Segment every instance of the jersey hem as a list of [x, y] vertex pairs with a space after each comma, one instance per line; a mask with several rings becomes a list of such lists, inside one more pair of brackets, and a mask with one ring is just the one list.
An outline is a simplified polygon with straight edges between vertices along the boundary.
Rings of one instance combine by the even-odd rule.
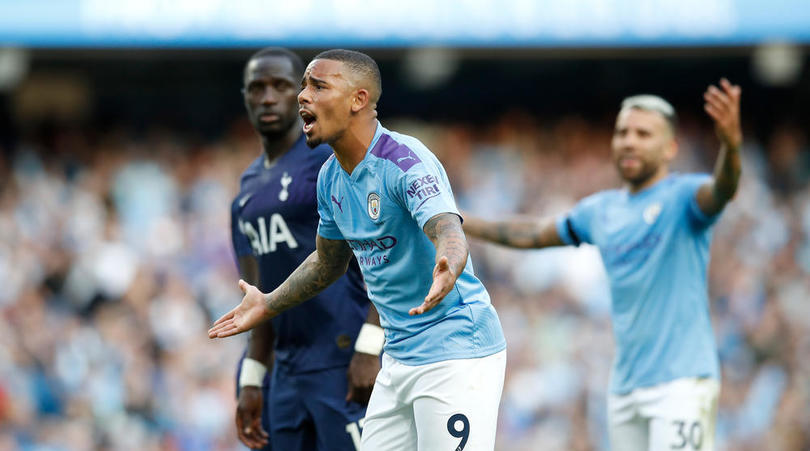
[[475, 359], [489, 356], [504, 350], [506, 349], [506, 345], [505, 341], [496, 345], [478, 350], [477, 352], [471, 354], [466, 352], [452, 353], [443, 355], [428, 359], [401, 359], [394, 355], [384, 351], [388, 355], [399, 363], [408, 366], [420, 366], [444, 361], [451, 360], [458, 360]]
[[720, 376], [717, 374], [712, 374], [702, 373], [700, 374], [686, 374], [669, 377], [658, 380], [653, 380], [635, 383], [625, 386], [616, 387], [610, 386], [609, 393], [613, 395], [626, 395], [637, 389], [649, 388], [655, 386], [672, 382], [680, 379], [699, 378], [706, 378], [720, 381]]

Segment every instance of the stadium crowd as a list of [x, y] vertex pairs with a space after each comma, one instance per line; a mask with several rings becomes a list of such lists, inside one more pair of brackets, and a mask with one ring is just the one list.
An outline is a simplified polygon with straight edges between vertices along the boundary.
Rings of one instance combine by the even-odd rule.
[[[13, 147], [0, 152], [0, 450], [50, 450], [130, 449], [159, 450], [240, 449], [233, 428], [235, 367], [244, 338], [213, 342], [205, 334], [211, 321], [240, 300], [229, 234], [229, 205], [242, 170], [259, 154], [258, 142], [247, 121], [239, 119], [216, 141], [156, 126], [141, 134], [120, 127], [101, 133], [58, 124], [20, 138]], [[709, 279], [711, 310], [723, 372], [718, 428], [719, 450], [796, 450], [810, 448], [810, 360], [810, 309], [810, 149], [802, 130], [784, 123], [762, 137], [746, 133], [741, 189], [716, 226]], [[588, 247], [519, 252], [473, 242], [472, 259], [498, 310], [508, 341], [508, 364], [498, 432], [498, 450], [606, 450], [605, 399], [612, 352], [609, 290], [597, 251]], [[543, 216], [560, 213], [587, 194], [619, 184], [609, 157], [610, 120], [571, 116], [550, 120], [514, 111], [485, 126], [467, 123], [431, 124], [409, 121], [384, 121], [387, 127], [420, 137], [443, 160], [461, 208], [484, 217], [520, 214]], [[677, 166], [681, 171], [709, 171], [718, 145], [706, 117], [683, 117]]]

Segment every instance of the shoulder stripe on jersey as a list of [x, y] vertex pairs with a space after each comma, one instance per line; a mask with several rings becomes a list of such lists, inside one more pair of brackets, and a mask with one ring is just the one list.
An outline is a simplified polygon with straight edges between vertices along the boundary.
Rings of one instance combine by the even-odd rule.
[[383, 134], [379, 139], [371, 153], [377, 157], [391, 161], [405, 173], [413, 166], [421, 162], [418, 156], [407, 146], [396, 141], [387, 134]]
[[578, 246], [581, 244], [581, 240], [575, 232], [571, 222], [570, 218], [566, 218], [566, 222], [565, 220], [567, 230], [572, 239], [574, 243], [574, 245]]

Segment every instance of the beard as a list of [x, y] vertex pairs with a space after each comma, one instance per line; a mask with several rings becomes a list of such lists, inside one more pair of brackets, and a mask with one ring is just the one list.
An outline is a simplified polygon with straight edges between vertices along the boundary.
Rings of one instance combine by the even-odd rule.
[[316, 136], [314, 135], [306, 135], [306, 143], [310, 148], [314, 148], [322, 144], [327, 144], [331, 146], [336, 142], [341, 139], [345, 132], [345, 129], [332, 134], [329, 136], [325, 136], [322, 132]]
[[318, 137], [316, 137], [306, 136], [306, 142], [307, 146], [313, 149], [323, 143], [323, 139]]
[[658, 173], [659, 166], [643, 162], [641, 168], [633, 174], [625, 174], [619, 167], [619, 172], [623, 180], [624, 180], [632, 185], [639, 186], [644, 184]]

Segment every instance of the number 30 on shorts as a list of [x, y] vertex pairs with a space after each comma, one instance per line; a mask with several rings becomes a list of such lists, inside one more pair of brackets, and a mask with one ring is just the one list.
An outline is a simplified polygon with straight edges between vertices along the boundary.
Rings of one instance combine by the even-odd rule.
[[687, 449], [700, 450], [703, 443], [703, 429], [701, 423], [697, 421], [690, 423], [686, 421], [681, 421], [677, 420], [672, 422], [673, 426], [675, 426], [677, 430], [676, 432], [678, 436], [677, 441], [671, 445], [671, 449]]
[[455, 451], [462, 451], [464, 448], [468, 440], [470, 431], [470, 424], [468, 419], [464, 414], [455, 414], [450, 417], [447, 423], [447, 430], [451, 436], [461, 439], [458, 445], [455, 449]]

